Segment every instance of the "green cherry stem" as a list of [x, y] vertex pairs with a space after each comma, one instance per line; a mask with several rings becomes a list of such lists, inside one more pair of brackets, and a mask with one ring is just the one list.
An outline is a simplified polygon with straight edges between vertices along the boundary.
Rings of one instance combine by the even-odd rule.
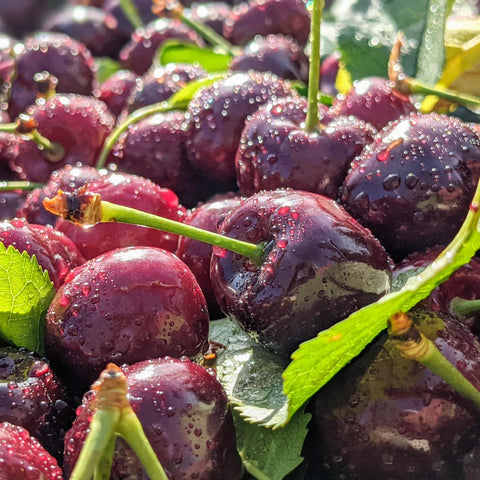
[[92, 226], [98, 223], [115, 222], [144, 226], [183, 236], [244, 255], [258, 265], [262, 263], [265, 243], [254, 244], [225, 236], [189, 225], [142, 211], [102, 200], [99, 194], [88, 192], [88, 188], [81, 188], [71, 193], [60, 191], [57, 196], [51, 199], [46, 197], [43, 201], [44, 207], [50, 212], [82, 226]]
[[180, 235], [244, 255], [249, 258], [257, 264], [261, 263], [264, 250], [264, 244], [254, 244], [223, 236], [219, 234], [161, 217], [150, 214], [142, 211], [108, 202], [103, 200], [101, 203], [102, 214], [101, 221], [106, 222], [113, 221], [139, 225], [159, 229], [170, 233], [174, 233]]
[[10, 122], [12, 123], [0, 124], [0, 132], [11, 133], [17, 133], [17, 131], [18, 123], [16, 122]]
[[111, 476], [111, 470], [113, 462], [113, 457], [115, 448], [116, 440], [116, 435], [112, 435], [104, 450], [103, 454], [99, 461], [95, 470], [93, 480], [110, 480]]
[[168, 480], [167, 476], [144, 432], [141, 424], [137, 416], [130, 406], [122, 411], [122, 415], [117, 427], [117, 433], [128, 443], [140, 460], [144, 467], [148, 476], [152, 480]]
[[473, 402], [480, 411], [480, 393], [470, 381], [460, 373], [460, 371], [444, 357], [433, 342], [425, 336], [413, 322], [410, 316], [402, 311], [390, 318], [388, 331], [391, 339], [404, 357], [420, 362], [430, 370], [444, 380], [459, 393]]
[[40, 188], [44, 186], [44, 184], [27, 181], [0, 181], [0, 191], [23, 190], [32, 190], [36, 188]]
[[480, 312], [480, 300], [470, 300], [456, 297], [451, 300], [450, 305], [450, 311], [455, 315], [459, 317], [467, 318]]
[[308, 90], [308, 107], [305, 125], [305, 130], [311, 134], [319, 130], [319, 120], [318, 97], [320, 77], [319, 75], [320, 69], [320, 51], [322, 14], [324, 5], [324, 0], [313, 0], [313, 8], [312, 12], [310, 36], [311, 47], [309, 71]]
[[131, 24], [135, 29], [143, 27], [143, 23], [139, 14], [138, 10], [136, 6], [132, 0], [120, 0], [120, 6], [123, 12]]

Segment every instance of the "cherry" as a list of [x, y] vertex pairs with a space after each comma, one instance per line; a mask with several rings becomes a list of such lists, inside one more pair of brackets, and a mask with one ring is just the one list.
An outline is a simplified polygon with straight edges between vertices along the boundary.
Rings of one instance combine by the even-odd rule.
[[200, 36], [192, 29], [184, 25], [181, 21], [165, 18], [160, 18], [136, 30], [132, 35], [130, 41], [119, 51], [119, 59], [123, 67], [133, 71], [139, 75], [143, 75], [150, 67], [154, 60], [154, 56], [157, 50], [164, 41], [171, 39], [176, 39], [202, 46], [205, 44]]
[[244, 71], [253, 70], [265, 72], [271, 72], [277, 75], [281, 78], [306, 81], [308, 77], [308, 58], [298, 44], [293, 38], [279, 34], [271, 34], [265, 37], [257, 36], [246, 45], [244, 49], [233, 59], [230, 65], [230, 70], [235, 71]]
[[53, 172], [44, 186], [36, 188], [29, 193], [16, 211], [16, 216], [25, 218], [30, 223], [45, 225], [54, 225], [58, 217], [47, 211], [43, 205], [43, 199], [54, 196], [59, 190], [70, 192], [93, 180], [106, 173], [106, 170], [98, 170], [89, 166], [66, 165], [66, 166]]
[[127, 101], [130, 96], [133, 89], [136, 85], [139, 77], [133, 72], [129, 70], [118, 70], [109, 77], [100, 85], [99, 89], [94, 92], [97, 97], [105, 103], [113, 114], [118, 117], [126, 105]]
[[167, 100], [172, 94], [182, 89], [188, 83], [207, 75], [207, 72], [201, 67], [190, 64], [179, 64], [171, 63], [164, 66], [155, 66], [148, 70], [136, 83], [127, 101], [127, 105], [124, 111], [124, 116], [129, 114], [140, 108]]
[[[141, 422], [145, 433], [169, 478], [175, 480], [190, 478], [201, 480], [240, 480], [243, 476], [243, 467], [236, 449], [235, 433], [225, 391], [212, 372], [186, 359], [165, 358], [150, 360], [123, 367], [126, 377], [131, 405]], [[93, 412], [96, 391], [92, 390], [85, 395], [72, 429], [67, 433], [65, 441], [65, 469], [67, 476], [72, 470], [87, 433]], [[117, 440], [111, 478], [144, 478], [145, 472], [130, 448], [121, 440]]]
[[304, 127], [307, 114], [307, 101], [297, 96], [293, 96], [267, 103], [251, 116], [245, 125], [237, 151], [235, 160], [237, 184], [241, 194], [248, 195], [264, 190], [286, 187], [319, 193], [338, 200], [340, 188], [347, 174], [350, 164], [366, 145], [372, 142], [376, 131], [372, 126], [353, 117], [343, 117], [331, 118], [325, 106], [320, 114], [323, 118], [318, 130], [310, 132]]
[[[211, 2], [200, 2], [202, 3], [193, 2], [185, 13], [185, 15], [195, 21], [206, 25], [212, 29], [217, 33], [221, 35], [223, 34], [224, 22], [231, 14], [232, 7], [227, 3], [219, 1], [213, 1]], [[184, 6], [190, 2], [183, 2]]]
[[6, 132], [0, 132], [0, 178], [3, 180], [14, 180], [17, 176], [10, 166], [10, 161], [13, 155], [14, 147], [17, 141], [17, 138], [15, 134]]
[[[174, 252], [178, 246], [178, 236], [153, 229], [132, 225], [128, 226], [116, 223], [100, 224], [88, 229], [81, 228], [61, 218], [56, 221], [55, 227], [72, 239], [84, 257], [90, 259], [116, 248], [136, 245], [151, 246], [165, 249]], [[148, 212], [174, 220], [181, 221], [185, 218], [186, 209], [178, 203], [178, 197], [170, 190], [159, 186], [146, 178], [124, 173], [111, 173], [102, 176], [91, 182], [88, 186], [90, 191], [98, 193], [106, 200], [135, 208], [139, 207]]]
[[211, 267], [212, 286], [222, 311], [236, 320], [249, 333], [271, 349], [287, 355], [293, 352], [301, 342], [309, 339], [359, 308], [376, 300], [389, 289], [390, 269], [389, 258], [377, 240], [332, 200], [314, 193], [280, 189], [252, 195], [227, 216], [219, 227], [219, 234], [254, 243], [267, 242], [260, 266], [247, 258], [225, 250], [214, 249]]
[[183, 128], [185, 117], [183, 112], [173, 111], [151, 116], [130, 126], [127, 133], [121, 137], [115, 146], [114, 155], [109, 160], [117, 165], [119, 171], [147, 177], [152, 181], [175, 192], [181, 204], [188, 208], [193, 207], [199, 202], [204, 200], [217, 191], [217, 184], [195, 171], [188, 160], [185, 146], [186, 134]]
[[[190, 239], [184, 236], [181, 236], [176, 255], [187, 264], [194, 274], [205, 296], [207, 302], [210, 318], [215, 319], [222, 317], [222, 313], [215, 297], [211, 283], [210, 274], [210, 266], [212, 251], [212, 247], [208, 244]], [[218, 195], [198, 206], [187, 216], [185, 223], [189, 225], [211, 231], [217, 231], [217, 226], [226, 215], [228, 213], [239, 205], [242, 199], [238, 196], [233, 194], [226, 194], [224, 195]]]
[[57, 461], [41, 446], [37, 439], [31, 436], [28, 431], [21, 427], [7, 422], [0, 423], [0, 477], [5, 480], [31, 480], [40, 478], [46, 480], [62, 480], [63, 476], [62, 471], [58, 465]]
[[23, 349], [17, 349], [10, 347], [1, 347], [0, 352], [0, 421], [15, 424], [23, 427], [42, 444], [45, 449], [60, 462], [63, 455], [63, 438], [66, 432], [74, 418], [74, 411], [72, 407], [72, 401], [63, 384], [47, 363], [34, 353]]
[[44, 32], [25, 39], [17, 54], [15, 79], [12, 83], [8, 107], [8, 113], [12, 119], [24, 111], [30, 104], [34, 103], [38, 89], [34, 79], [36, 73], [47, 71], [58, 79], [58, 83], [56, 88], [58, 93], [74, 93], [89, 96], [97, 85], [94, 60], [90, 52], [84, 45], [68, 36], [63, 34], [48, 32]]
[[303, 0], [267, 0], [261, 1], [255, 0], [251, 0], [248, 4], [246, 3], [235, 6], [232, 11], [232, 15], [225, 21], [223, 33], [226, 39], [236, 45], [245, 45], [257, 35], [265, 36], [272, 33], [277, 34], [289, 35], [295, 39], [300, 45], [304, 46], [307, 42], [310, 30], [310, 16]]
[[30, 224], [24, 219], [17, 218], [10, 220], [6, 220], [0, 223], [0, 241], [6, 246], [12, 245], [21, 252], [25, 251], [31, 256], [34, 254], [40, 266], [48, 272], [50, 279], [57, 289], [61, 286], [70, 270], [84, 263], [85, 260], [78, 250], [74, 243], [65, 235], [49, 226]]
[[19, 139], [11, 161], [12, 167], [22, 179], [38, 182], [46, 182], [54, 171], [68, 164], [76, 164], [93, 165], [103, 146], [105, 140], [113, 128], [115, 120], [105, 104], [92, 96], [57, 94], [47, 100], [38, 103], [29, 107], [27, 112], [36, 124], [38, 132], [59, 146], [59, 153], [40, 150], [35, 143], [29, 140]]
[[69, 383], [73, 383], [75, 391], [85, 391], [109, 362], [132, 364], [145, 359], [168, 355], [178, 358], [184, 355], [194, 359], [208, 349], [208, 330], [209, 320], [205, 299], [194, 276], [187, 266], [170, 252], [152, 247], [129, 247], [114, 250], [89, 261], [71, 273], [62, 288], [58, 291], [47, 312], [45, 340], [47, 356]]
[[[463, 462], [480, 443], [478, 410], [468, 401], [432, 372], [416, 361], [402, 357], [399, 350], [382, 334], [362, 355], [353, 361], [315, 395], [310, 408], [313, 415], [310, 431], [313, 448], [310, 461], [317, 471], [310, 474], [313, 478], [337, 479], [344, 478], [365, 480], [380, 478], [411, 480], [420, 478], [442, 480], [462, 478]], [[480, 344], [467, 327], [454, 320], [419, 311], [413, 317], [427, 337], [431, 338], [444, 356], [479, 389], [480, 376], [478, 359]]]
[[208, 177], [222, 184], [231, 185], [235, 183], [235, 169], [234, 160], [240, 137], [246, 118], [262, 105], [273, 98], [283, 97], [293, 92], [288, 84], [272, 74], [250, 71], [243, 73], [233, 73], [209, 86], [201, 89], [193, 98], [189, 104], [187, 111], [188, 130], [187, 147], [190, 160], [196, 169]]
[[125, 37], [117, 30], [117, 21], [113, 15], [97, 7], [82, 5], [66, 5], [61, 10], [52, 12], [44, 21], [42, 30], [66, 34], [84, 44], [95, 57], [100, 57], [107, 56], [115, 58], [125, 42]]
[[381, 131], [373, 143], [369, 145], [355, 161], [344, 182], [342, 200], [343, 205], [360, 223], [371, 230], [380, 240], [391, 255], [397, 260], [415, 251], [421, 251], [437, 244], [447, 244], [458, 230], [467, 212], [480, 171], [480, 141], [477, 135], [464, 121], [444, 115], [432, 114], [413, 114], [399, 119]]
[[370, 77], [355, 81], [349, 92], [345, 96], [340, 95], [334, 101], [332, 108], [332, 115], [353, 115], [372, 124], [375, 128], [380, 129], [386, 125], [389, 121], [395, 120], [401, 116], [417, 111], [411, 100], [405, 95], [401, 93], [393, 87], [393, 83], [386, 79], [378, 77]]
[[10, 34], [18, 38], [22, 38], [24, 35], [33, 31], [39, 26], [42, 16], [46, 9], [46, 0], [19, 0], [14, 2], [7, 1], [5, 2], [0, 2], [0, 19], [4, 24], [6, 28], [1, 28], [2, 32], [6, 31]]
[[12, 219], [17, 215], [16, 213], [25, 200], [29, 193], [28, 190], [22, 189], [12, 189], [2, 190], [0, 187], [0, 220], [8, 220]]

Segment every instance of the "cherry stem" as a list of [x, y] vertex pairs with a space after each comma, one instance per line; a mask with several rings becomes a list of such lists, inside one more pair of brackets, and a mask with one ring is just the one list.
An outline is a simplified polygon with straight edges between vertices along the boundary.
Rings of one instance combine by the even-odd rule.
[[143, 27], [143, 23], [136, 6], [132, 0], [120, 0], [120, 6], [123, 12], [131, 24], [135, 29]]
[[10, 122], [12, 123], [0, 124], [0, 132], [11, 133], [17, 133], [17, 131], [18, 123], [16, 122]]
[[104, 168], [107, 159], [110, 152], [121, 135], [127, 130], [130, 125], [134, 124], [147, 117], [159, 113], [165, 113], [179, 108], [171, 105], [167, 102], [160, 102], [155, 104], [135, 110], [132, 114], [129, 115], [125, 121], [114, 129], [107, 138], [100, 153], [96, 163], [96, 168], [100, 169]]
[[324, 6], [324, 0], [313, 0], [313, 6], [311, 22], [310, 37], [311, 47], [309, 71], [308, 90], [308, 108], [305, 123], [305, 130], [311, 134], [319, 130], [319, 118], [318, 97], [320, 78], [320, 51], [322, 14]]
[[102, 201], [101, 206], [102, 213], [101, 220], [103, 222], [113, 221], [145, 226], [158, 229], [186, 237], [241, 254], [249, 258], [258, 265], [261, 264], [264, 251], [264, 243], [254, 244], [227, 237], [222, 235], [179, 222], [113, 203]]
[[452, 364], [448, 360], [438, 349], [434, 343], [424, 335], [414, 323], [409, 315], [403, 312], [400, 312], [390, 318], [389, 333], [391, 339], [404, 357], [420, 362], [445, 381], [460, 394], [472, 401], [480, 411], [480, 393], [470, 381]]
[[145, 468], [148, 477], [152, 480], [169, 480], [144, 432], [141, 424], [137, 416], [129, 405], [128, 409], [123, 410], [121, 420], [117, 427], [117, 431], [120, 436], [125, 439], [138, 457]]
[[94, 480], [110, 480], [111, 476], [111, 470], [113, 462], [113, 457], [115, 448], [116, 440], [116, 435], [112, 435], [109, 441], [104, 450], [103, 454], [98, 463], [96, 469], [94, 473]]
[[32, 190], [36, 188], [40, 188], [44, 186], [44, 184], [27, 181], [0, 181], [0, 191], [24, 190]]
[[465, 299], [458, 297], [456, 297], [451, 300], [450, 305], [450, 311], [455, 315], [459, 317], [467, 318], [471, 316], [480, 312], [480, 300], [471, 300]]
[[480, 98], [475, 96], [448, 89], [427, 85], [417, 79], [406, 76], [401, 66], [400, 61], [401, 48], [404, 42], [403, 38], [403, 34], [399, 33], [392, 48], [388, 64], [388, 73], [389, 79], [393, 82], [396, 89], [406, 95], [416, 94], [427, 95], [434, 95], [455, 104], [459, 104], [476, 108], [480, 108]]

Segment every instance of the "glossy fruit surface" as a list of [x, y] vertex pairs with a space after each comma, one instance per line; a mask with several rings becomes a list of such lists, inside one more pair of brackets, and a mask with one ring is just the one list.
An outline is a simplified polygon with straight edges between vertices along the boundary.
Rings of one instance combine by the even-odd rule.
[[[402, 357], [398, 349], [382, 336], [315, 395], [312, 405], [312, 425], [314, 452], [311, 463], [319, 468], [318, 478], [360, 480], [394, 479], [403, 480], [425, 479], [440, 480], [462, 479], [463, 462], [480, 443], [478, 410], [437, 376], [419, 363]], [[414, 316], [424, 334], [433, 340], [442, 353], [478, 388], [480, 379], [478, 358], [480, 345], [468, 328], [459, 322], [423, 312]]]
[[413, 251], [420, 251], [438, 244], [448, 244], [458, 230], [468, 210], [480, 172], [480, 138], [464, 121], [451, 117], [432, 113], [428, 114], [413, 114], [399, 119], [380, 132], [374, 142], [367, 146], [355, 161], [345, 180], [343, 187], [342, 204], [360, 223], [370, 229], [397, 261]]
[[218, 229], [222, 234], [254, 243], [266, 242], [264, 258], [261, 265], [255, 265], [247, 258], [224, 250], [214, 249], [211, 269], [212, 285], [222, 311], [233, 318], [248, 332], [266, 346], [283, 354], [291, 354], [301, 342], [314, 337], [320, 331], [345, 318], [355, 310], [376, 300], [390, 288], [390, 266], [387, 254], [375, 238], [331, 199], [317, 194], [279, 189], [256, 194], [250, 197], [228, 215]]
[[63, 480], [63, 476], [62, 471], [57, 462], [40, 444], [34, 437], [31, 437], [27, 430], [19, 426], [13, 425], [7, 422], [0, 423], [0, 477], [3, 480]]
[[[170, 480], [192, 479], [199, 480], [241, 480], [243, 469], [236, 447], [235, 433], [226, 395], [221, 385], [212, 372], [186, 359], [173, 359], [168, 357], [138, 363], [124, 368], [132, 407], [142, 423], [145, 433], [167, 474]], [[85, 437], [92, 415], [92, 402], [96, 393], [92, 391], [85, 395], [79, 414], [66, 438], [65, 444], [66, 472], [71, 471]], [[112, 478], [146, 478], [143, 470], [130, 448], [121, 439], [117, 444], [114, 460]]]
[[183, 355], [194, 358], [205, 352], [208, 346], [208, 314], [205, 299], [195, 278], [187, 266], [171, 253], [164, 250], [150, 247], [131, 247], [112, 251], [93, 259], [70, 273], [64, 285], [57, 293], [48, 310], [45, 339], [47, 356], [78, 392], [83, 393], [97, 378], [108, 363], [129, 364], [150, 358], [168, 355], [179, 358]]

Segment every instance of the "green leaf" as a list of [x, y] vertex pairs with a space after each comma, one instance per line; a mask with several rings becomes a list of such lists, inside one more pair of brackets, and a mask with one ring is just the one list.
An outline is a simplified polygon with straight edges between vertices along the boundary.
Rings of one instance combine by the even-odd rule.
[[159, 62], [163, 65], [170, 63], [177, 63], [198, 64], [209, 73], [226, 72], [228, 69], [233, 56], [223, 53], [217, 53], [213, 50], [208, 48], [203, 48], [193, 44], [174, 40], [170, 40], [163, 43], [158, 56]]
[[98, 57], [94, 59], [97, 69], [97, 77], [99, 82], [102, 83], [106, 80], [112, 75], [118, 71], [122, 68], [120, 63], [108, 57]]
[[[434, 84], [441, 72], [437, 64], [443, 64], [443, 32], [445, 16], [451, 0], [405, 0], [401, 2], [397, 0], [344, 0], [335, 2], [332, 11], [338, 23], [338, 44], [342, 57], [342, 61], [354, 80], [369, 76], [388, 77], [388, 59], [397, 34], [401, 31], [405, 37], [405, 46], [402, 53], [402, 66], [408, 76], [415, 77], [419, 66], [421, 75], [426, 75], [430, 71], [435, 70], [437, 76], [427, 78]], [[436, 53], [442, 51], [442, 54], [438, 60], [427, 54], [432, 48]], [[429, 61], [435, 65], [430, 68], [427, 63]], [[424, 40], [428, 40], [429, 44], [424, 44]]]
[[167, 103], [169, 109], [185, 110], [195, 94], [202, 88], [207, 87], [211, 85], [217, 81], [224, 78], [226, 74], [220, 73], [222, 74], [212, 74], [205, 78], [204, 78], [190, 82], [181, 90], [175, 93], [168, 99]]
[[470, 261], [480, 247], [479, 221], [480, 217], [480, 182], [479, 182], [468, 214], [461, 228], [453, 240], [431, 265], [418, 275], [411, 277], [399, 291], [386, 295], [376, 302], [355, 312], [343, 321], [336, 324], [313, 339], [303, 343], [292, 356], [292, 361], [283, 374], [284, 382], [284, 390], [289, 400], [289, 418], [339, 371], [354, 358], [383, 330], [387, 327], [387, 322], [390, 316], [400, 311], [408, 311], [420, 301], [428, 296], [431, 291], [450, 276], [457, 269]]
[[307, 426], [312, 415], [298, 412], [288, 424], [281, 429], [273, 430], [246, 422], [242, 417], [234, 413], [234, 417], [238, 450], [247, 471], [255, 478], [259, 480], [281, 480], [303, 462], [301, 451], [307, 432]]
[[219, 352], [216, 365], [217, 375], [224, 387], [235, 410], [249, 422], [269, 427], [287, 422], [287, 399], [283, 392], [282, 373], [287, 365], [288, 361], [268, 350], [258, 343], [254, 341], [235, 323], [228, 319], [224, 319], [211, 322], [210, 339], [227, 347]]
[[0, 242], [0, 337], [8, 343], [44, 354], [44, 331], [45, 313], [55, 293], [55, 290], [47, 272], [40, 267], [35, 256], [30, 257], [26, 252], [20, 252], [11, 246], [7, 248]]

